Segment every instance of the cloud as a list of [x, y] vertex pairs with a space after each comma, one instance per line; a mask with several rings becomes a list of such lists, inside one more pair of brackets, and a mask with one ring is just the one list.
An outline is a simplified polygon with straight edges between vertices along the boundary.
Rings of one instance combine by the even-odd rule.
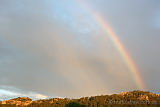
[[[27, 92], [22, 95], [29, 95], [35, 98], [42, 96], [36, 93], [44, 93], [51, 96], [70, 97], [78, 97], [112, 93], [128, 90], [136, 89], [137, 88], [123, 60], [108, 37], [97, 24], [92, 14], [88, 12], [76, 3], [71, 0], [64, 2], [56, 0], [53, 2], [49, 0], [41, 1], [36, 0], [34, 1], [28, 2], [28, 0], [18, 0], [13, 2], [12, 0], [1, 0], [0, 3], [0, 67], [0, 85], [12, 86], [17, 88], [31, 90], [31, 93]], [[147, 75], [148, 68], [152, 68], [154, 76], [159, 74], [153, 70], [153, 63], [158, 70], [158, 55], [152, 53], [148, 58], [147, 54], [152, 52], [157, 53], [159, 52], [158, 48], [152, 48], [160, 45], [159, 42], [158, 35], [155, 39], [151, 37], [153, 33], [148, 25], [149, 17], [145, 17], [151, 15], [153, 8], [149, 6], [148, 1], [146, 5], [141, 2], [137, 6], [137, 2], [122, 2], [118, 3], [110, 1], [104, 1], [92, 2], [97, 10], [99, 10], [106, 19], [113, 24], [114, 28], [122, 39], [124, 43], [136, 60], [142, 67], [143, 71], [142, 72]], [[6, 93], [13, 95], [17, 94], [20, 91], [13, 92], [6, 89], [1, 91], [2, 93]], [[154, 56], [157, 61], [157, 63], [154, 63], [153, 58]], [[160, 33], [156, 31], [154, 37]], [[157, 83], [150, 79], [151, 83]], [[147, 62], [149, 66], [144, 66]], [[150, 8], [145, 9], [148, 5]], [[153, 40], [154, 44], [150, 41]], [[19, 93], [20, 96], [23, 93]], [[139, 7], [135, 9], [136, 6]], [[152, 61], [148, 59], [152, 59]]]
[[160, 26], [160, 9], [156, 9], [158, 10], [155, 10], [154, 15], [153, 13], [151, 24], [154, 28], [158, 28], [159, 30]]
[[35, 92], [25, 90], [16, 88], [15, 87], [7, 86], [0, 86], [0, 97], [1, 99], [0, 100], [8, 100], [13, 98], [22, 97], [28, 97], [34, 99], [32, 100], [45, 99], [49, 97]]
[[[0, 58], [1, 60], [1, 71], [0, 79], [4, 81], [0, 81], [0, 85], [6, 85], [15, 87], [19, 87], [41, 93], [41, 92], [45, 92], [51, 95], [63, 97], [80, 97], [89, 95], [93, 95], [101, 93], [110, 93], [112, 88], [117, 88], [126, 84], [115, 83], [116, 85], [109, 82], [115, 77], [115, 81], [119, 81], [120, 78], [116, 78], [119, 76], [121, 77], [121, 81], [126, 81], [129, 74], [125, 65], [109, 39], [104, 34], [104, 33], [93, 27], [95, 26], [90, 19], [89, 15], [80, 10], [81, 8], [73, 5], [75, 10], [70, 9], [66, 12], [72, 12], [66, 15], [72, 15], [67, 17], [73, 17], [74, 28], [69, 26], [73, 26], [69, 22], [63, 21], [63, 17], [61, 20], [61, 14], [57, 20], [53, 14], [58, 15], [53, 11], [53, 7], [50, 7], [48, 1], [44, 3], [42, 1], [38, 4], [35, 2], [19, 2], [13, 2], [9, 4], [7, 2], [2, 9], [1, 16], [5, 17], [9, 20], [0, 26], [3, 30], [0, 36], [1, 46], [0, 44], [1, 54]], [[82, 32], [86, 26], [91, 31], [87, 32]], [[133, 81], [129, 79], [128, 84], [133, 83]], [[62, 10], [68, 9], [68, 7], [66, 8]], [[118, 72], [121, 70], [123, 72]], [[67, 5], [62, 3], [60, 4]]]

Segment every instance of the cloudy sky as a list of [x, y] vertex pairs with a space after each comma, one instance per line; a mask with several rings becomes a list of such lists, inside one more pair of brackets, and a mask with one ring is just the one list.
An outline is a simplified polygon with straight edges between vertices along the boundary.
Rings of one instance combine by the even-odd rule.
[[104, 31], [96, 20], [94, 14], [96, 12], [102, 16], [104, 20], [110, 24], [114, 30], [136, 64], [141, 74], [141, 78], [144, 82], [146, 86], [146, 90], [156, 93], [158, 93], [160, 86], [158, 82], [159, 81], [160, 69], [160, 47], [160, 0], [31, 0], [0, 0], [0, 96], [2, 97], [9, 98], [19, 96], [28, 96], [34, 98], [47, 98], [47, 96], [69, 97], [74, 98], [85, 96], [119, 93], [118, 92], [135, 90], [139, 89], [136, 85], [129, 70], [124, 62], [122, 57]]

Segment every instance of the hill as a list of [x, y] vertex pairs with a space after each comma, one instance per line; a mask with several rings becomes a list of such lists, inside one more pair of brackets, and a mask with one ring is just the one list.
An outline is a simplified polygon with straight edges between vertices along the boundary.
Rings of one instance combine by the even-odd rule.
[[20, 107], [24, 106], [29, 107], [65, 107], [160, 107], [159, 105], [160, 103], [160, 94], [155, 94], [147, 91], [143, 91], [135, 90], [136, 91], [127, 92], [123, 92], [119, 94], [107, 95], [93, 96], [89, 97], [85, 97], [78, 99], [60, 98], [55, 98], [42, 100], [32, 101], [32, 99], [25, 97], [20, 97], [13, 99], [0, 102], [0, 107], [13, 107], [17, 106]]

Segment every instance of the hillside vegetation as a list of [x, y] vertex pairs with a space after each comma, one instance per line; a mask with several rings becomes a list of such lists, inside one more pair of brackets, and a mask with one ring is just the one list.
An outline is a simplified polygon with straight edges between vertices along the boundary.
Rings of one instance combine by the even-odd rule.
[[13, 99], [0, 102], [0, 107], [17, 107], [15, 106], [21, 107], [25, 106], [26, 107], [160, 107], [160, 94], [155, 94], [150, 92], [144, 91], [140, 91], [136, 90], [136, 91], [127, 92], [123, 92], [119, 94], [107, 95], [95, 96], [89, 97], [85, 97], [78, 99], [60, 98], [55, 98], [42, 100], [32, 101], [32, 99], [25, 97], [20, 97]]

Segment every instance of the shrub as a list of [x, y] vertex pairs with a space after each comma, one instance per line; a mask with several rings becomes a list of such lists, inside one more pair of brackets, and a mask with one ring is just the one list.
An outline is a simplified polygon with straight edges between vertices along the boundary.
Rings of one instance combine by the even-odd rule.
[[86, 107], [86, 105], [83, 105], [75, 102], [71, 102], [67, 104], [66, 103], [66, 107]]

